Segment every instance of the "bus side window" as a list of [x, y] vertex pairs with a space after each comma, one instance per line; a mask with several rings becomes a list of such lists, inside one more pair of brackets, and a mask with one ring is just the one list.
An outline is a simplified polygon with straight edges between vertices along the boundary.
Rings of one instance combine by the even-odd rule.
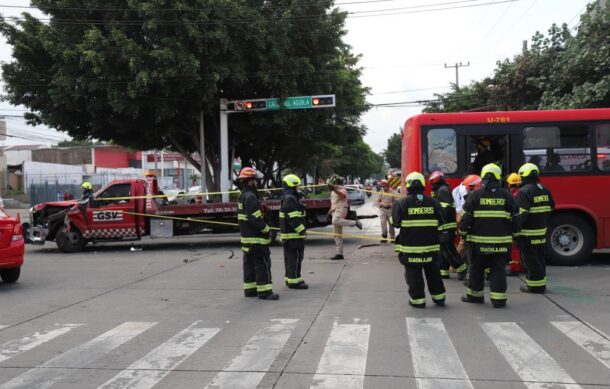
[[587, 125], [562, 125], [558, 126], [534, 126], [523, 128], [524, 151], [525, 161], [536, 164], [540, 169], [542, 173], [558, 173], [578, 171], [588, 171], [592, 169], [591, 151], [589, 140], [589, 130]]
[[435, 171], [441, 171], [447, 174], [452, 174], [457, 172], [458, 165], [457, 160], [457, 139], [455, 130], [450, 128], [430, 129], [427, 134], [427, 169], [428, 173]]
[[596, 129], [597, 147], [597, 163], [598, 167], [601, 171], [610, 172], [610, 124], [599, 124]]

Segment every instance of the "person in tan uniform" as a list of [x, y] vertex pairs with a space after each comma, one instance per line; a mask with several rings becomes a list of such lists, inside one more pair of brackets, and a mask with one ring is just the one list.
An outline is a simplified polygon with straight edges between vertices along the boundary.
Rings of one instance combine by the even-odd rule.
[[342, 178], [336, 175], [332, 175], [327, 181], [327, 183], [332, 189], [330, 198], [331, 202], [331, 207], [329, 211], [329, 215], [332, 215], [332, 222], [334, 229], [336, 252], [335, 256], [331, 257], [332, 260], [340, 260], [344, 259], [343, 252], [343, 240], [342, 235], [344, 226], [362, 228], [362, 223], [358, 220], [350, 220], [346, 219], [349, 206], [348, 207], [347, 190], [342, 187], [343, 183]]
[[[381, 243], [392, 242], [395, 238], [395, 230], [391, 223], [392, 208], [395, 201], [395, 196], [393, 192], [390, 188], [387, 180], [383, 179], [380, 183], [381, 188], [381, 192], [378, 196], [375, 206], [379, 208], [379, 220], [380, 218], [382, 236]], [[388, 229], [390, 240], [388, 240]]]

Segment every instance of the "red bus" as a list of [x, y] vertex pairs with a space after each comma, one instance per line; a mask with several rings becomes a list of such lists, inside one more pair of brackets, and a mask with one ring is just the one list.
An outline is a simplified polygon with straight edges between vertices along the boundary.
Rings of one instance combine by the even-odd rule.
[[436, 170], [443, 171], [452, 187], [456, 187], [466, 174], [479, 174], [482, 166], [490, 162], [498, 163], [502, 167], [504, 176], [516, 171], [525, 162], [535, 163], [540, 169], [542, 183], [550, 189], [556, 201], [556, 206], [549, 223], [547, 244], [549, 264], [574, 265], [583, 263], [588, 260], [594, 248], [610, 248], [610, 109], [581, 109], [575, 110], [540, 111], [474, 112], [431, 114], [422, 114], [409, 118], [404, 126], [402, 134], [402, 177], [415, 170], [428, 174]]

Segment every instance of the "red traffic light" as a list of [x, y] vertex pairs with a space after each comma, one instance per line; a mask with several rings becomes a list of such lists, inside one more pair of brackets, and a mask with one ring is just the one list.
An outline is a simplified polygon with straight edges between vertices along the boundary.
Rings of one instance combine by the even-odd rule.
[[318, 95], [316, 96], [312, 96], [311, 99], [311, 108], [326, 108], [335, 107], [335, 95]]
[[244, 105], [246, 109], [252, 109], [253, 105], [252, 102], [248, 101], [247, 103], [246, 101]]

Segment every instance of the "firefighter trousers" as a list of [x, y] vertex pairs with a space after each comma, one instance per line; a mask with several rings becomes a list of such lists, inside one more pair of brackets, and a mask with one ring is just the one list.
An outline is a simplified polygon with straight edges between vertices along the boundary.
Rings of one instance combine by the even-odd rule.
[[464, 261], [460, 256], [455, 246], [453, 241], [449, 242], [445, 242], [440, 244], [440, 252], [438, 256], [438, 267], [442, 276], [449, 277], [449, 267], [452, 267], [459, 273], [465, 272], [467, 270], [467, 266]]
[[254, 295], [255, 291], [258, 296], [264, 296], [272, 293], [271, 262], [269, 246], [254, 244], [247, 248], [248, 252], [244, 251], [243, 260], [244, 284], [244, 290], [246, 295]]
[[[425, 295], [425, 287], [427, 282], [429, 292], [434, 302], [445, 302], [445, 288], [438, 268], [434, 259], [427, 263], [409, 263], [407, 255], [401, 254], [399, 257], [400, 262], [405, 266], [405, 279], [408, 286], [408, 290], [411, 305], [424, 307], [426, 302]], [[426, 281], [424, 283], [424, 275]]]
[[304, 243], [302, 239], [297, 239], [285, 241], [283, 246], [284, 252], [285, 276], [285, 281], [287, 285], [293, 285], [305, 282], [304, 281], [301, 274], [301, 267], [304, 256]]
[[506, 292], [507, 286], [505, 264], [509, 254], [502, 254], [484, 255], [480, 253], [473, 246], [470, 257], [472, 262], [470, 266], [467, 294], [468, 299], [472, 301], [478, 301], [482, 302], [484, 299], [485, 268], [490, 268], [490, 299], [493, 305], [505, 305], [507, 298]]
[[535, 245], [532, 244], [528, 245], [522, 245], [522, 253], [526, 271], [526, 283], [530, 291], [540, 293], [544, 293], [546, 289], [546, 282], [547, 284], [546, 273], [545, 246], [544, 244], [537, 244]]

